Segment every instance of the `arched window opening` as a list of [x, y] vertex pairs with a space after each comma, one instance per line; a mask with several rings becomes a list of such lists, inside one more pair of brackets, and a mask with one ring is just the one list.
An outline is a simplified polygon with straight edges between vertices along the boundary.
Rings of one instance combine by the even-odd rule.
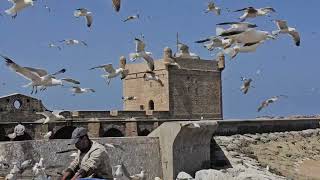
[[54, 134], [54, 135], [49, 138], [51, 139], [71, 139], [73, 130], [77, 128], [73, 126], [66, 126], [61, 128]]
[[147, 136], [150, 132], [150, 131], [146, 129], [142, 129], [144, 130], [138, 132], [138, 136]]
[[149, 103], [149, 110], [154, 110], [154, 104], [153, 100], [150, 100]]
[[124, 136], [123, 133], [119, 130], [115, 128], [112, 128], [108, 130], [103, 134], [103, 137], [123, 137]]

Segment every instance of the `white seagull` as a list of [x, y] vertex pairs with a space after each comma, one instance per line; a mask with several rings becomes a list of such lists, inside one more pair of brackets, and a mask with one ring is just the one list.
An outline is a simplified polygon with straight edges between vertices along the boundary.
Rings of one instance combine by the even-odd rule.
[[279, 100], [280, 97], [287, 97], [285, 98], [289, 97], [285, 95], [281, 95], [277, 96], [274, 96], [268, 99], [263, 101], [260, 106], [259, 106], [257, 111], [259, 112], [264, 108], [265, 108], [270, 104], [275, 102]]
[[119, 12], [121, 7], [121, 0], [112, 0], [112, 3], [114, 8], [116, 12]]
[[129, 54], [130, 60], [134, 61], [135, 60], [138, 58], [143, 58], [147, 63], [150, 70], [153, 71], [155, 67], [154, 66], [154, 61], [152, 57], [150, 55], [153, 53], [147, 52], [145, 50], [145, 46], [146, 46], [144, 42], [141, 40], [137, 38], [135, 38], [136, 46], [136, 51], [135, 53], [131, 53]]
[[232, 39], [224, 39], [218, 36], [210, 36], [212, 37], [208, 37], [208, 38], [196, 41], [194, 42], [197, 43], [204, 43], [209, 41], [209, 43], [203, 44], [205, 48], [206, 48], [210, 51], [212, 51], [216, 49], [216, 48], [220, 49], [224, 49], [230, 47], [232, 45], [233, 41]]
[[238, 31], [244, 31], [251, 28], [256, 28], [257, 26], [258, 25], [246, 22], [226, 22], [222, 23], [215, 24], [218, 26], [231, 26], [227, 29], [224, 29], [220, 27], [217, 27], [216, 30], [216, 35], [218, 36], [222, 34], [223, 32]]
[[162, 86], [164, 86], [163, 82], [161, 80], [158, 76], [154, 75], [156, 74], [152, 72], [147, 72], [149, 73], [145, 73], [143, 77], [145, 81], [146, 81], [152, 80], [157, 82]]
[[87, 46], [89, 45], [85, 42], [85, 41], [73, 39], [65, 39], [58, 42], [66, 43], [64, 44], [68, 45], [77, 45], [81, 43], [82, 45]]
[[245, 94], [247, 94], [248, 91], [251, 86], [252, 79], [250, 78], [246, 79], [248, 78], [242, 78], [243, 84], [240, 88], [241, 91]]
[[231, 59], [235, 58], [237, 54], [241, 52], [242, 53], [255, 52], [258, 46], [264, 42], [265, 41], [259, 41], [261, 42], [257, 42], [242, 44], [236, 44], [235, 46], [228, 48], [223, 51], [224, 53], [229, 55], [231, 58]]
[[271, 39], [275, 39], [275, 37], [268, 32], [266, 31], [262, 31], [251, 28], [246, 30], [241, 31], [243, 30], [238, 31], [238, 30], [233, 31], [229, 31], [223, 32], [220, 34], [221, 37], [231, 39], [235, 42], [240, 43], [246, 44], [247, 43], [251, 43], [260, 42], [264, 40]]
[[12, 16], [14, 18], [16, 17], [18, 12], [25, 8], [29, 6], [33, 6], [34, 5], [34, 1], [32, 0], [7, 0], [13, 3], [13, 6], [9, 9], [5, 10], [5, 14], [6, 12], [7, 14]]
[[46, 139], [49, 139], [51, 137], [52, 133], [52, 131], [47, 132], [43, 137]]
[[212, 12], [216, 13], [216, 15], [220, 15], [221, 13], [221, 8], [216, 6], [214, 2], [209, 2], [207, 6], [207, 10], [206, 8], [205, 13]]
[[135, 96], [124, 96], [126, 97], [122, 97], [123, 101], [128, 101], [135, 100], [138, 98]]
[[287, 34], [291, 35], [294, 41], [296, 46], [300, 46], [300, 37], [299, 33], [295, 28], [289, 27], [288, 26], [286, 21], [282, 20], [275, 20], [276, 23], [278, 27], [278, 30], [272, 32], [273, 35], [279, 35], [280, 33]]
[[28, 67], [23, 67], [17, 64], [12, 60], [6, 56], [0, 55], [1, 56], [5, 59], [6, 63], [7, 66], [15, 72], [20, 75], [26, 79], [31, 81], [31, 82], [23, 87], [27, 87], [32, 86], [32, 90], [31, 95], [34, 91], [35, 88], [35, 93], [37, 93], [37, 87], [42, 87], [40, 88], [44, 89], [49, 86], [52, 86], [63, 85], [63, 81], [65, 81], [78, 84], [76, 83], [80, 83], [78, 82], [69, 78], [56, 79], [54, 76], [65, 72], [66, 71], [65, 69], [61, 69], [61, 70], [57, 72], [52, 74], [48, 74], [46, 70]]
[[130, 179], [130, 175], [126, 168], [123, 164], [121, 164], [119, 165], [113, 166], [112, 168], [112, 172], [114, 180], [120, 180], [124, 178]]
[[125, 20], [124, 18], [123, 22], [131, 21], [129, 20], [139, 19], [140, 15], [138, 14], [130, 16], [128, 16]]
[[102, 65], [91, 68], [89, 69], [91, 70], [99, 68], [100, 69], [104, 69], [105, 73], [106, 72], [108, 73], [101, 76], [102, 77], [105, 79], [106, 79], [107, 84], [109, 85], [112, 78], [114, 78], [120, 75], [121, 76], [121, 80], [125, 78], [126, 78], [127, 74], [128, 76], [129, 71], [126, 69], [119, 67], [121, 68], [115, 69], [113, 68], [112, 64], [104, 64], [106, 65]]
[[58, 48], [56, 49], [61, 50], [61, 47], [53, 43], [49, 43], [48, 46], [50, 48]]
[[133, 180], [144, 180], [145, 178], [145, 171], [143, 170], [138, 174], [136, 174], [129, 177]]
[[92, 92], [93, 93], [96, 91], [94, 89], [90, 88], [82, 88], [77, 86], [73, 86], [73, 88], [72, 86], [70, 90], [73, 92], [73, 95], [78, 94], [87, 93]]
[[64, 111], [46, 111], [42, 112], [36, 112], [36, 114], [42, 115], [46, 117], [41, 119], [40, 119], [35, 122], [43, 122], [43, 124], [45, 124], [49, 122], [50, 121], [55, 121], [64, 119], [66, 118], [62, 115], [59, 114]]
[[248, 18], [254, 18], [258, 16], [265, 16], [271, 13], [272, 12], [276, 12], [274, 8], [270, 7], [259, 8], [257, 9], [253, 7], [249, 7], [241, 9], [240, 9], [233, 12], [237, 12], [244, 11], [244, 14], [239, 18], [241, 21], [245, 21]]
[[74, 16], [78, 18], [81, 16], [84, 16], [86, 18], [86, 22], [87, 26], [88, 27], [90, 28], [92, 24], [93, 20], [92, 12], [88, 11], [88, 9], [84, 8], [79, 8], [74, 11]]

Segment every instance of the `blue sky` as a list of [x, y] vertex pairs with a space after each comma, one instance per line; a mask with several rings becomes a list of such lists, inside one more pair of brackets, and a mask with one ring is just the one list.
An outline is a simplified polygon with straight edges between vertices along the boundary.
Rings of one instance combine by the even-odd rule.
[[[164, 46], [168, 46], [175, 50], [175, 36], [178, 31], [180, 35], [180, 40], [190, 46], [190, 51], [196, 53], [204, 59], [214, 59], [213, 55], [194, 41], [215, 33], [215, 24], [227, 21], [236, 21], [241, 14], [223, 11], [221, 16], [203, 13], [208, 1], [192, 0], [163, 0], [159, 1], [141, 0], [123, 0], [120, 12], [116, 13], [112, 7], [111, 0], [40, 0], [35, 2], [35, 6], [26, 8], [13, 21], [7, 14], [0, 18], [1, 33], [0, 52], [14, 59], [18, 65], [43, 68], [51, 72], [64, 68], [68, 69], [64, 76], [72, 77], [81, 81], [81, 87], [88, 87], [96, 89], [96, 94], [87, 94], [74, 97], [68, 89], [58, 87], [50, 88], [45, 93], [38, 93], [35, 97], [41, 99], [48, 109], [62, 109], [103, 110], [122, 109], [122, 83], [119, 78], [111, 81], [111, 86], [107, 88], [101, 76], [102, 71], [87, 71], [90, 67], [101, 64], [112, 63], [117, 67], [119, 57], [124, 54], [127, 58], [134, 49], [134, 43], [133, 38], [143, 32], [147, 45], [146, 49], [152, 52], [155, 59], [161, 58]], [[300, 114], [309, 115], [318, 114], [320, 105], [319, 62], [317, 56], [320, 24], [314, 17], [320, 5], [320, 1], [314, 0], [303, 1], [299, 0], [261, 0], [257, 1], [249, 0], [216, 0], [216, 4], [224, 9], [228, 8], [234, 10], [250, 6], [258, 7], [273, 6], [277, 12], [270, 17], [259, 17], [249, 21], [258, 24], [258, 29], [270, 31], [275, 30], [276, 26], [270, 20], [275, 19], [283, 19], [288, 21], [289, 26], [294, 27], [300, 32], [301, 40], [301, 46], [296, 48], [290, 36], [282, 35], [276, 40], [269, 41], [260, 46], [255, 53], [240, 54], [233, 60], [227, 60], [225, 69], [223, 73], [223, 100], [224, 118], [253, 118], [266, 115], [276, 116]], [[28, 82], [9, 70], [4, 63], [0, 63], [0, 95], [5, 95], [17, 92], [29, 95], [31, 90], [20, 87]], [[46, 47], [49, 42], [55, 42], [67, 38], [85, 40], [89, 46], [64, 47], [62, 51]], [[82, 7], [88, 8], [94, 14], [94, 21], [91, 29], [86, 28], [84, 20], [73, 17], [73, 10]], [[258, 113], [256, 109], [263, 100], [272, 96], [282, 94], [290, 96], [275, 103]], [[239, 91], [241, 76], [253, 78], [253, 87], [246, 96]], [[124, 18], [138, 12], [141, 17], [138, 21], [123, 23]], [[11, 7], [11, 3], [3, 0], [0, 4], [1, 12]], [[48, 5], [52, 10], [51, 14], [43, 6]], [[257, 70], [262, 71], [258, 76]]]

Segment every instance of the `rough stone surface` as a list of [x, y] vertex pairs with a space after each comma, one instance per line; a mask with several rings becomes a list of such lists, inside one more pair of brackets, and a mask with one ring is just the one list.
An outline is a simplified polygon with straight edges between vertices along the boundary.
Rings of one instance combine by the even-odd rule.
[[[307, 129], [309, 130], [297, 131], [293, 131], [270, 133], [237, 135], [227, 136], [217, 136], [213, 138], [223, 153], [219, 153], [215, 152], [215, 156], [221, 156], [214, 158], [223, 159], [228, 159], [232, 167], [233, 171], [238, 171], [235, 169], [240, 169], [244, 170], [234, 174], [237, 175], [237, 179], [285, 179], [285, 177], [290, 179], [320, 179], [320, 139], [319, 135], [320, 129]], [[232, 144], [232, 151], [229, 151], [230, 144]]]
[[[121, 149], [113, 149], [107, 148], [112, 165], [117, 165], [123, 163], [128, 170], [130, 174], [136, 174], [140, 172], [142, 167], [146, 172], [147, 180], [153, 180], [155, 176], [162, 177], [162, 173], [160, 161], [160, 152], [159, 141], [157, 138], [143, 137], [138, 137], [134, 138], [103, 138], [96, 141], [102, 143], [111, 143], [120, 145]], [[55, 140], [43, 141], [37, 140], [39, 141], [32, 141], [0, 143], [0, 155], [4, 156], [6, 162], [10, 164], [10, 169], [4, 170], [0, 170], [0, 176], [6, 175], [12, 167], [12, 163], [30, 159], [32, 160], [33, 164], [39, 161], [40, 157], [44, 157], [44, 163], [46, 168], [46, 172], [50, 175], [57, 176], [57, 172], [62, 172], [62, 170], [66, 168], [73, 158], [69, 156], [74, 152], [58, 154], [56, 152], [69, 149], [74, 149], [74, 146], [68, 146], [69, 140]], [[29, 177], [31, 180], [31, 171], [27, 170], [22, 175], [22, 177]]]

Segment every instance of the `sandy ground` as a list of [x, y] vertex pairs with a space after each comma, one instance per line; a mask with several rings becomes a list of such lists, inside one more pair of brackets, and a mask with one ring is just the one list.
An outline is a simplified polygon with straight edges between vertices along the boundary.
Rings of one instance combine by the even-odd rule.
[[248, 146], [246, 151], [253, 153], [256, 158], [260, 164], [264, 167], [269, 166], [271, 172], [280, 175], [287, 177], [289, 179], [311, 179], [320, 180], [320, 137], [318, 136], [308, 137], [291, 136], [287, 137], [279, 138], [276, 140], [265, 143], [258, 142], [257, 144], [253, 144]]

